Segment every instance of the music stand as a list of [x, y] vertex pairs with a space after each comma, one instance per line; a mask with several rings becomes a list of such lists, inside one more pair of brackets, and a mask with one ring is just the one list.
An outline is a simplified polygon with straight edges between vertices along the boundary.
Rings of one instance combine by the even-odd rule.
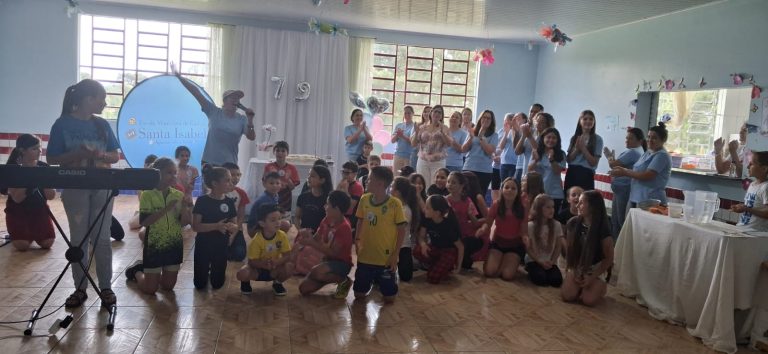
[[[95, 227], [104, 217], [105, 212], [109, 204], [118, 193], [120, 188], [141, 190], [154, 188], [159, 182], [159, 171], [152, 169], [71, 169], [52, 167], [24, 167], [12, 165], [0, 166], [0, 188], [48, 188], [106, 190], [112, 190], [79, 245], [73, 246], [63, 229], [47, 205], [46, 210], [68, 247], [65, 256], [67, 263], [43, 301], [38, 308], [34, 310], [23, 335], [30, 336], [43, 308], [62, 279], [70, 265], [76, 263], [83, 271], [84, 275], [101, 299], [101, 291], [83, 263], [85, 253], [81, 248]], [[108, 308], [109, 314], [107, 330], [113, 331], [114, 327], [117, 305], [113, 304]]]

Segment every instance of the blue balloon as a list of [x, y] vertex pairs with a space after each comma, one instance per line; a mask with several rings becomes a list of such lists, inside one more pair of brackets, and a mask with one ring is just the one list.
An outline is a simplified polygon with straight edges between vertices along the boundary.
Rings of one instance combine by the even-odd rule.
[[[146, 79], [133, 88], [126, 97], [119, 111], [117, 123], [117, 136], [123, 153], [130, 166], [136, 168], [143, 167], [145, 157], [150, 154], [173, 159], [176, 147], [183, 145], [188, 147], [191, 152], [190, 164], [200, 169], [200, 163], [208, 131], [208, 120], [194, 96], [183, 87], [178, 78], [172, 75], [163, 75]], [[201, 88], [197, 86], [208, 100], [212, 101], [209, 95]]]

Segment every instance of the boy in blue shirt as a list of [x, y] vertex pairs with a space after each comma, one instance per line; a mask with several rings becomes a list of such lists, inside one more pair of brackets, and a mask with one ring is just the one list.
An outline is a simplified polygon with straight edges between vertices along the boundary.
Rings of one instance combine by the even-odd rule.
[[[258, 214], [261, 207], [265, 205], [273, 205], [277, 206], [279, 203], [279, 192], [282, 187], [281, 178], [278, 172], [273, 171], [265, 174], [262, 180], [264, 191], [254, 202], [251, 207], [247, 223], [249, 236], [253, 238], [260, 229], [258, 221], [264, 219]], [[241, 292], [245, 294], [249, 294], [253, 291], [249, 281], [245, 281], [241, 283]], [[280, 230], [287, 232], [291, 226], [286, 220], [282, 220], [280, 224]]]

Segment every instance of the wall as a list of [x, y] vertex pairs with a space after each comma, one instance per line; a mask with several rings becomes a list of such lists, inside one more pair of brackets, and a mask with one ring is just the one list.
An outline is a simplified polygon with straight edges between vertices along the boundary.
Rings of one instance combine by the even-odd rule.
[[0, 105], [4, 111], [0, 121], [0, 132], [23, 132], [48, 133], [53, 121], [60, 115], [64, 90], [77, 81], [77, 20], [66, 16], [64, 1], [32, 1], [11, 0], [0, 2], [0, 79]]
[[[0, 0], [0, 78], [0, 106], [5, 108], [4, 116], [0, 121], [0, 132], [23, 132], [46, 133], [58, 115], [65, 88], [77, 81], [78, 46], [77, 23], [76, 17], [67, 18], [63, 1], [43, 0]], [[527, 110], [533, 97], [538, 56], [536, 48], [530, 52], [524, 44], [495, 43], [497, 63], [489, 67], [482, 67], [480, 73], [478, 108], [488, 108], [500, 113], [511, 111]], [[197, 24], [218, 23], [255, 26], [289, 30], [306, 31], [306, 22], [278, 22], [251, 18], [216, 16], [202, 13], [165, 10], [145, 7], [87, 3], [81, 1], [81, 8], [86, 14], [126, 17]], [[387, 42], [461, 49], [473, 49], [490, 45], [487, 41], [450, 37], [406, 34], [395, 32], [350, 30], [351, 35], [371, 37]]]
[[[540, 51], [535, 96], [557, 120], [557, 126], [565, 137], [572, 136], [580, 110], [589, 108], [596, 112], [598, 123], [598, 133], [602, 135], [607, 146], [619, 150], [623, 149], [624, 134], [622, 130], [615, 132], [605, 131], [605, 116], [620, 116], [619, 128], [635, 124], [630, 119], [630, 100], [636, 98], [635, 88], [645, 80], [653, 81], [654, 87], [663, 74], [668, 79], [684, 77], [689, 88], [695, 87], [702, 75], [708, 83], [707, 87], [732, 87], [730, 74], [736, 72], [753, 74], [757, 82], [768, 86], [768, 67], [765, 60], [768, 55], [768, 42], [761, 39], [768, 37], [768, 27], [764, 26], [768, 14], [768, 0], [732, 0], [577, 37], [567, 46], [554, 52], [550, 49]], [[669, 187], [685, 189], [715, 189], [728, 198], [741, 199], [744, 194], [739, 182], [673, 173]], [[751, 146], [768, 139], [751, 133], [748, 142]], [[603, 158], [598, 171], [607, 171], [607, 164]], [[749, 122], [759, 125], [756, 112]]]

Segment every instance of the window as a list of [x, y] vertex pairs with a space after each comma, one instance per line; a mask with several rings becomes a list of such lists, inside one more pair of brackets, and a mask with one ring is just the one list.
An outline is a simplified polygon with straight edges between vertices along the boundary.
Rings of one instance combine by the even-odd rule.
[[80, 46], [79, 67], [80, 79], [91, 78], [103, 84], [107, 92], [107, 105], [102, 116], [107, 119], [116, 119], [123, 100], [133, 87], [146, 78], [164, 74], [170, 71], [170, 63], [174, 61], [183, 75], [203, 86], [208, 69], [210, 30], [207, 26], [85, 15], [79, 15], [80, 34]]
[[656, 119], [652, 124], [663, 119], [666, 114], [670, 120], [666, 124], [669, 134], [665, 148], [675, 157], [679, 157], [680, 161], [673, 163], [673, 167], [681, 167], [689, 169], [714, 170], [714, 159], [712, 155], [714, 140], [721, 137], [726, 141], [738, 140], [738, 134], [742, 124], [748, 119], [751, 97], [751, 87], [739, 88], [670, 92], [659, 92], [658, 97], [658, 106]]
[[415, 111], [415, 120], [419, 120], [423, 107], [439, 104], [444, 106], [446, 118], [454, 111], [468, 106], [475, 111], [478, 63], [471, 59], [471, 52], [467, 50], [441, 49], [391, 44], [375, 43], [374, 47], [373, 76], [372, 91], [374, 95], [390, 99], [391, 109], [381, 114], [385, 129], [389, 130], [401, 120], [403, 108], [407, 105], [413, 106]]

